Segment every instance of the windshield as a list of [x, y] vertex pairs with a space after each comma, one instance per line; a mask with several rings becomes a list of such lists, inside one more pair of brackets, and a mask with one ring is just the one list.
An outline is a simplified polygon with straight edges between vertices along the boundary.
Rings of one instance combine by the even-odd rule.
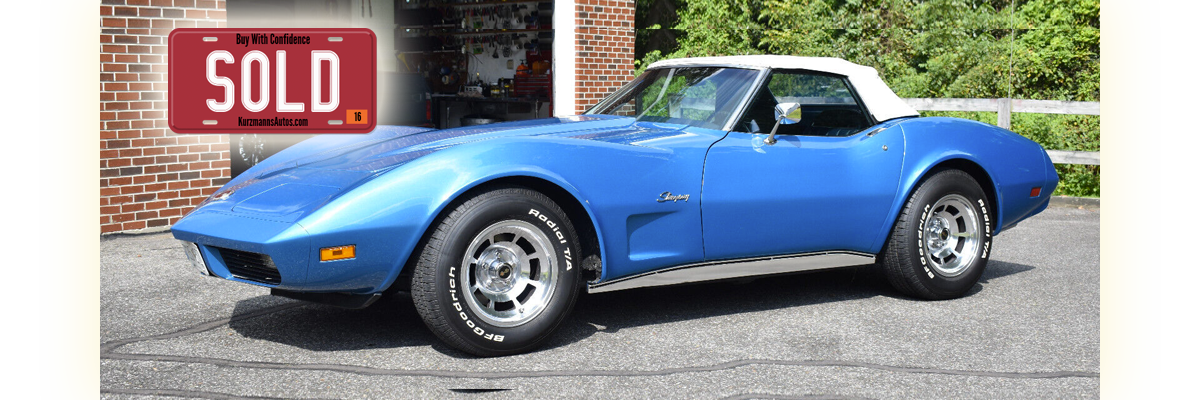
[[723, 129], [750, 88], [758, 71], [746, 69], [718, 67], [681, 67], [649, 70], [589, 110], [586, 114], [601, 114], [636, 117], [637, 121], [667, 122], [712, 129]]

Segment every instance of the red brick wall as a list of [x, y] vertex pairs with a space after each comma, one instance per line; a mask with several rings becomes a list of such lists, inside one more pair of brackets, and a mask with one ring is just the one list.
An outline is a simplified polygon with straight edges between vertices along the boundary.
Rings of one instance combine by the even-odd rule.
[[581, 113], [632, 78], [634, 50], [634, 18], [635, 4], [634, 0], [577, 0], [575, 8], [576, 14], [576, 113]]
[[100, 215], [101, 233], [168, 227], [229, 179], [229, 144], [227, 135], [176, 135], [167, 128], [167, 54], [166, 37], [173, 28], [225, 27], [225, 1], [201, 0], [102, 0], [100, 7]]

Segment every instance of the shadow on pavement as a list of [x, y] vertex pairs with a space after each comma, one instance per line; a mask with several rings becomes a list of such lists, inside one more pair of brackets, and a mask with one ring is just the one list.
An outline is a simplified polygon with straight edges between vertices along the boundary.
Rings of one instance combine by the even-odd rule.
[[[879, 296], [909, 299], [892, 289], [881, 272], [871, 266], [858, 267], [748, 280], [638, 289], [590, 295], [581, 293], [573, 312], [542, 349], [556, 348], [583, 340], [600, 331], [615, 332], [623, 328], [827, 303], [862, 299]], [[350, 310], [310, 303], [261, 317], [233, 322], [230, 328], [249, 338], [269, 341], [314, 351], [331, 351], [428, 346], [446, 355], [458, 358], [473, 358], [446, 346], [427, 329], [407, 295], [402, 293], [382, 300], [366, 309]], [[988, 281], [1035, 269], [1029, 266], [992, 260], [980, 281], [966, 296], [977, 294]], [[234, 316], [261, 308], [261, 299], [246, 299], [237, 304]]]
[[[560, 347], [585, 339], [598, 331], [615, 332], [624, 328], [742, 313], [813, 305], [883, 296], [914, 301], [919, 301], [901, 294], [891, 287], [882, 271], [873, 266], [857, 267], [762, 278], [745, 283], [720, 282], [668, 287], [648, 288], [581, 296], [572, 314], [544, 348]], [[965, 296], [970, 296], [982, 290], [983, 282], [1035, 269], [1029, 266], [991, 260], [979, 282]]]
[[[441, 346], [440, 342], [426, 327], [407, 296], [396, 295], [382, 299], [366, 309], [353, 310], [318, 304], [287, 300], [305, 305], [256, 318], [232, 322], [229, 327], [247, 338], [269, 341], [314, 351], [336, 351], [437, 345]], [[232, 315], [243, 314], [262, 307], [256, 297], [238, 302]]]
[[1035, 269], [1034, 267], [1025, 265], [1005, 262], [993, 260], [989, 260], [987, 267], [980, 279], [980, 283], [988, 284], [991, 279], [1007, 277], [1007, 276], [1029, 271]]

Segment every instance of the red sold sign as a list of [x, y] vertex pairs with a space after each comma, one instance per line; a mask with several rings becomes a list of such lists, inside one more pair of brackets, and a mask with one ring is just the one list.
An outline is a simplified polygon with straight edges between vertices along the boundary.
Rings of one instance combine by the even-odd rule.
[[181, 29], [174, 29], [169, 36], [168, 124], [175, 133], [369, 133], [375, 128], [376, 90], [376, 37], [370, 30], [361, 28], [329, 29]]

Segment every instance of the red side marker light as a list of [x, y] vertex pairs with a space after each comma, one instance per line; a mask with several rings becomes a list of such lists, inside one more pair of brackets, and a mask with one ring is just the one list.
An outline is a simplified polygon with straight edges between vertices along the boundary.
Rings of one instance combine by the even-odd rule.
[[1030, 197], [1036, 197], [1040, 196], [1041, 188], [1042, 187], [1036, 187], [1032, 188], [1030, 193]]

